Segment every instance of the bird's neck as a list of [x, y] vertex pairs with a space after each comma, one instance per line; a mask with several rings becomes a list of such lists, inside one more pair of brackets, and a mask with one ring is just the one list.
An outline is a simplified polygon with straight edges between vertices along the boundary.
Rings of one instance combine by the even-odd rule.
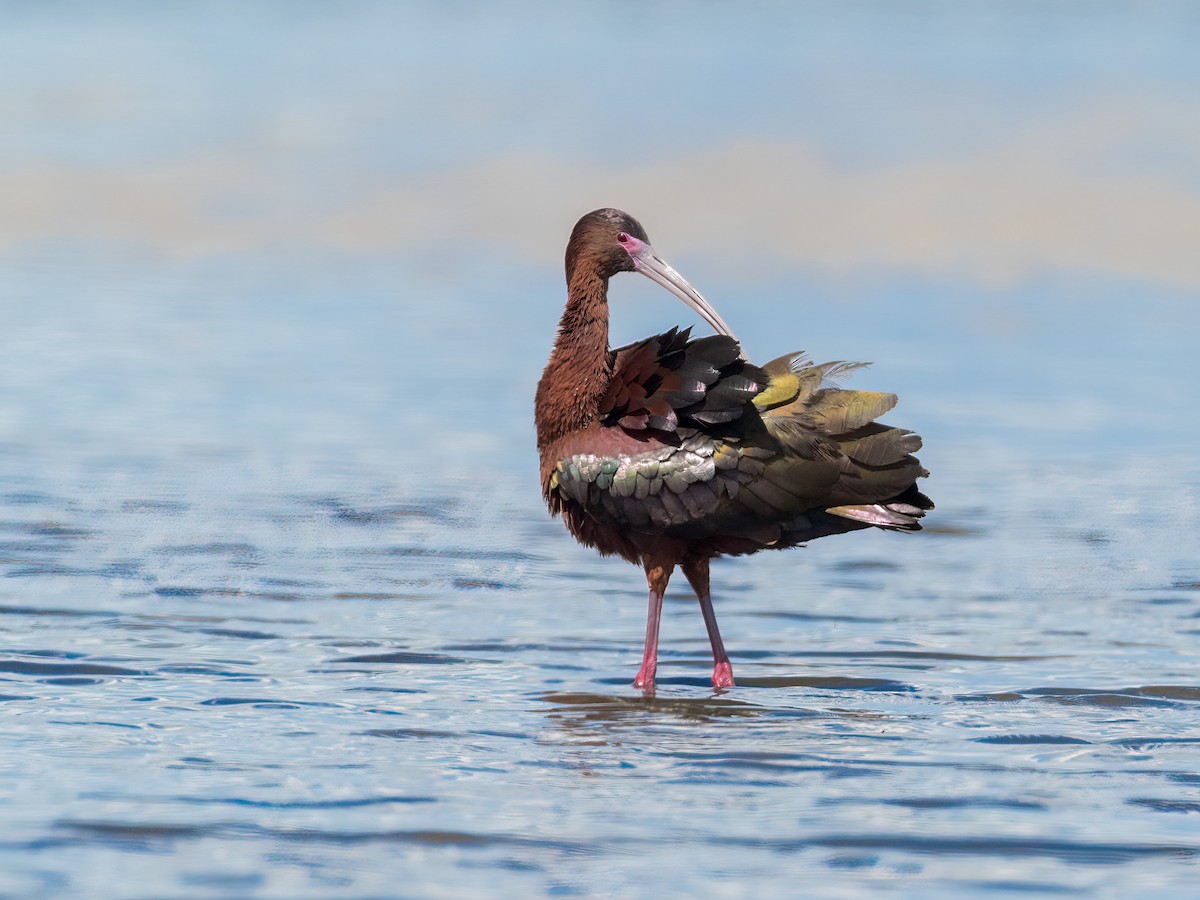
[[591, 273], [576, 273], [569, 283], [568, 300], [560, 321], [552, 353], [539, 384], [536, 399], [536, 415], [539, 448], [544, 449], [557, 440], [598, 420], [600, 404], [608, 388], [612, 373], [612, 355], [608, 346], [607, 280]]

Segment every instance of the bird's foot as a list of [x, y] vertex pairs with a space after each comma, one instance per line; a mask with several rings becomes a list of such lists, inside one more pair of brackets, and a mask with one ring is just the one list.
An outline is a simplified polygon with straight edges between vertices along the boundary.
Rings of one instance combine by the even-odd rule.
[[642, 690], [646, 696], [654, 696], [656, 692], [656, 667], [647, 667], [644, 665], [639, 671], [633, 683], [634, 687]]
[[727, 661], [715, 663], [712, 677], [712, 681], [715, 689], [722, 690], [734, 687], [734, 682], [731, 663]]

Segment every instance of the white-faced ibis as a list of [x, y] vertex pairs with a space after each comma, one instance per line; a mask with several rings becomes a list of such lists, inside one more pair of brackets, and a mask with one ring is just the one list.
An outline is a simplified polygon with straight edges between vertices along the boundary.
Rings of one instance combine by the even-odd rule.
[[[714, 656], [713, 684], [718, 690], [733, 686], [732, 668], [718, 629], [710, 593], [710, 559], [794, 546], [816, 538], [870, 527], [913, 532], [932, 503], [914, 484], [927, 473], [912, 455], [922, 444], [917, 434], [874, 421], [897, 403], [894, 394], [839, 389], [829, 383], [864, 364], [839, 362], [813, 364], [803, 353], [789, 354], [760, 367], [747, 362], [733, 333], [705, 299], [652, 249], [642, 225], [623, 211], [601, 208], [582, 217], [573, 230], [565, 254], [568, 295], [551, 356], [536, 391], [536, 420], [543, 497], [580, 543], [644, 566], [650, 592], [643, 660], [634, 684], [648, 693], [654, 692], [662, 601], [671, 573], [679, 565], [697, 595]], [[679, 297], [719, 333], [692, 340], [689, 329], [675, 329], [616, 350], [609, 348], [607, 289], [611, 275], [639, 271]]]

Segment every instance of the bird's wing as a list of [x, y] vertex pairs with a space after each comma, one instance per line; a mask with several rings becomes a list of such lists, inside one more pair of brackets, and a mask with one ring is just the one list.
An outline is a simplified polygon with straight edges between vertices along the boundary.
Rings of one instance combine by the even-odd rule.
[[653, 431], [673, 435], [682, 426], [707, 427], [735, 421], [746, 411], [748, 402], [766, 387], [768, 379], [764, 371], [741, 358], [739, 344], [731, 337], [719, 334], [690, 341], [690, 329], [675, 329], [615, 351], [613, 376], [600, 408], [602, 424], [620, 427], [631, 433]]
[[841, 389], [835, 381], [867, 364], [836, 361], [814, 365], [802, 352], [778, 358], [763, 367], [769, 377], [769, 387], [752, 400], [767, 430], [785, 449], [764, 468], [767, 483], [805, 484], [810, 462], [833, 464], [836, 473], [820, 503], [825, 513], [844, 519], [899, 530], [919, 530], [919, 519], [934, 505], [914, 487], [916, 479], [929, 475], [913, 455], [921, 446], [921, 437], [908, 430], [878, 423], [876, 419], [891, 410], [898, 402], [895, 394]]
[[690, 540], [710, 538], [731, 553], [766, 545], [783, 546], [869, 524], [915, 531], [918, 518], [932, 505], [911, 485], [924, 471], [910, 453], [920, 446], [920, 438], [908, 431], [878, 424], [873, 420], [896, 405], [894, 394], [841, 390], [831, 381], [862, 366], [838, 362], [813, 365], [801, 353], [782, 357], [760, 368], [742, 362], [735, 341], [722, 336], [687, 342], [687, 332], [672, 331], [619, 351], [612, 386], [604, 404], [605, 427], [581, 436], [579, 452], [567, 452], [551, 473], [550, 490], [589, 515], [616, 527], [647, 533], [663, 533]]

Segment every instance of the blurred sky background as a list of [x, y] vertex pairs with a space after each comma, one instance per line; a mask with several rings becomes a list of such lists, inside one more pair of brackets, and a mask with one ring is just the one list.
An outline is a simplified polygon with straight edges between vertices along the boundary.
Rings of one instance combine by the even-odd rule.
[[[92, 446], [98, 441], [278, 443], [283, 437], [395, 448], [415, 433], [448, 435], [447, 452], [485, 440], [530, 452], [530, 401], [562, 303], [561, 252], [575, 218], [596, 206], [619, 205], [643, 220], [658, 250], [708, 295], [758, 359], [804, 348], [821, 357], [874, 358], [879, 365], [855, 384], [899, 389], [925, 433], [981, 434], [1040, 423], [1064, 452], [1076, 441], [1168, 442], [1192, 396], [1185, 390], [1200, 281], [1200, 9], [1189, 3], [1044, 2], [574, 3], [38, 3], [0, 2], [0, 303], [6, 322], [8, 404], [0, 415], [0, 440], [23, 442], [32, 430]], [[668, 296], [626, 277], [614, 289], [614, 344], [691, 320]]]

